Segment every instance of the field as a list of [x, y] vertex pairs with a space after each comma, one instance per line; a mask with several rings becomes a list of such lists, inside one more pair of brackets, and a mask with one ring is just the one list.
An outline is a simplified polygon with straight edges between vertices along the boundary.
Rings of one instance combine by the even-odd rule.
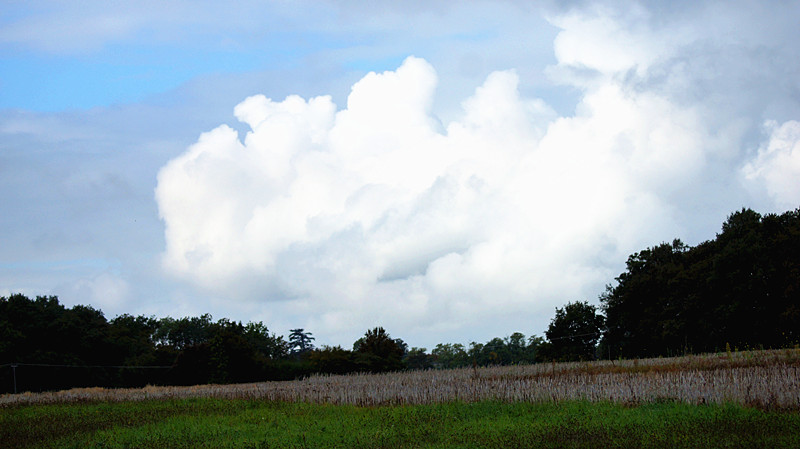
[[800, 448], [800, 414], [792, 412], [771, 412], [731, 405], [696, 406], [674, 403], [656, 403], [630, 407], [618, 404], [578, 402], [552, 403], [511, 403], [489, 402], [369, 407], [342, 405], [211, 399], [186, 399], [180, 400], [27, 406], [13, 411], [0, 410], [0, 443], [9, 448], [47, 447], [74, 448], [413, 448], [421, 447], [442, 448], [631, 447], [715, 447]]
[[396, 447], [800, 447], [800, 350], [791, 350], [724, 353], [689, 357], [395, 373], [380, 375], [317, 376], [298, 381], [220, 386], [164, 387], [124, 390], [83, 389], [49, 393], [0, 396], [0, 441], [4, 447]]

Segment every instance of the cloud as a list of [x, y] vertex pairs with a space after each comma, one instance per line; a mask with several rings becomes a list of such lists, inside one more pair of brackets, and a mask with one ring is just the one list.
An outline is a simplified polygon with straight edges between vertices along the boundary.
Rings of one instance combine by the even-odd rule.
[[[423, 40], [460, 33], [464, 26], [486, 28], [487, 19], [491, 25], [509, 9], [507, 5], [494, 2], [470, 2], [456, 7], [448, 2], [405, 2], [400, 5], [359, 3], [332, 1], [261, 2], [252, 0], [228, 4], [204, 0], [190, 2], [180, 1], [166, 3], [149, 0], [132, 3], [87, 0], [75, 3], [42, 0], [35, 2], [19, 2], [6, 5], [7, 12], [0, 20], [0, 45], [59, 55], [86, 55], [130, 45], [154, 45], [154, 51], [163, 51], [165, 45], [183, 44], [183, 49], [202, 47], [206, 49], [236, 52], [251, 49], [260, 51], [296, 45], [307, 48], [316, 45], [322, 35], [329, 39], [321, 44], [328, 48], [342, 46], [365, 37], [383, 39], [385, 35], [401, 36], [405, 39]], [[374, 46], [397, 46], [390, 40], [380, 43], [374, 41], [361, 49], [381, 58]], [[414, 33], [408, 34], [409, 21], [413, 21]], [[278, 43], [265, 37], [278, 34]]]
[[25, 11], [26, 5], [8, 5], [12, 13], [8, 17], [10, 21], [3, 26], [0, 32], [0, 44], [11, 44], [52, 53], [73, 53], [98, 50], [110, 41], [129, 38], [141, 27], [146, 25], [146, 19], [133, 8], [121, 8], [113, 11], [96, 2], [83, 2], [79, 5], [67, 5], [54, 2], [41, 6], [36, 15]]
[[759, 148], [757, 156], [743, 168], [744, 175], [748, 180], [764, 186], [768, 193], [779, 207], [786, 209], [793, 209], [800, 206], [800, 122], [794, 120], [779, 124], [774, 121], [769, 121], [764, 125], [769, 134], [769, 140]]
[[[656, 191], [671, 181], [691, 176], [704, 161], [696, 140], [703, 139], [692, 112], [676, 111], [662, 99], [646, 95], [632, 97], [613, 85], [587, 94], [576, 117], [560, 118], [541, 101], [520, 98], [517, 76], [513, 71], [495, 72], [463, 104], [463, 119], [442, 126], [429, 110], [438, 77], [425, 60], [410, 57], [395, 71], [369, 74], [353, 86], [346, 108], [338, 112], [328, 96], [305, 100], [293, 95], [278, 103], [261, 96], [249, 97], [235, 108], [235, 116], [251, 128], [243, 140], [226, 125], [205, 134], [188, 151], [165, 166], [159, 174], [156, 196], [166, 228], [165, 269], [224, 296], [246, 296], [262, 289], [277, 298], [293, 298], [317, 304], [321, 321], [344, 310], [363, 323], [381, 317], [408, 325], [415, 322], [433, 322], [443, 313], [456, 321], [469, 321], [495, 307], [516, 310], [550, 304], [566, 295], [583, 296], [587, 285], [597, 286], [612, 274], [607, 269], [642, 241], [640, 226], [647, 222], [670, 223]], [[672, 152], [665, 136], [686, 134], [690, 144], [677, 153]], [[612, 248], [599, 262], [596, 248]]]
[[[782, 49], [787, 27], [779, 24], [761, 37], [748, 25], [741, 32], [754, 39], [735, 42], [716, 32], [744, 27], [748, 16], [770, 21], [770, 12], [758, 8], [716, 20], [713, 7], [698, 7], [696, 23], [676, 13], [661, 15], [645, 4], [634, 2], [630, 8], [595, 6], [569, 10], [550, 19], [561, 30], [553, 43], [557, 62], [546, 70], [558, 82], [580, 93], [573, 114], [558, 114], [541, 99], [521, 94], [519, 73], [513, 70], [492, 72], [461, 104], [459, 115], [445, 123], [435, 113], [438, 74], [426, 60], [409, 57], [396, 70], [368, 74], [353, 85], [345, 106], [339, 109], [330, 97], [247, 98], [234, 109], [235, 117], [250, 129], [244, 136], [225, 124], [209, 132], [159, 171], [156, 197], [165, 228], [164, 268], [171, 274], [233, 303], [243, 299], [274, 300], [264, 305], [289, 325], [294, 319], [335, 341], [349, 341], [374, 324], [397, 328], [422, 340], [448, 334], [478, 339], [519, 330], [543, 329], [554, 308], [570, 300], [595, 298], [622, 268], [628, 253], [680, 236], [692, 243], [711, 236], [726, 214], [744, 204], [752, 206], [747, 183], [761, 184], [781, 206], [796, 201], [796, 122], [781, 117], [800, 112], [783, 94], [792, 86], [776, 87], [776, 65], [755, 48], [788, 58], [794, 50]], [[771, 127], [769, 142], [759, 143], [758, 126], [769, 113], [781, 118], [783, 125]], [[754, 60], [770, 68], [766, 75], [745, 69]], [[750, 154], [753, 141], [761, 150], [754, 160]]]
[[108, 272], [104, 272], [94, 277], [81, 279], [65, 289], [68, 296], [80, 298], [83, 304], [90, 304], [104, 311], [110, 319], [115, 313], [128, 313], [124, 309], [130, 299], [130, 287], [127, 281], [118, 275]]
[[[557, 306], [571, 300], [593, 300], [622, 268], [629, 253], [677, 236], [692, 244], [712, 237], [731, 210], [781, 211], [798, 206], [796, 157], [800, 47], [795, 42], [800, 3], [603, 1], [553, 2], [423, 2], [383, 3], [315, 2], [311, 8], [283, 2], [226, 4], [207, 2], [113, 4], [93, 1], [64, 3], [46, 1], [5, 5], [0, 45], [9, 57], [7, 81], [21, 80], [18, 105], [32, 109], [31, 98], [48, 98], [56, 108], [112, 103], [97, 86], [123, 90], [139, 103], [55, 113], [4, 110], [0, 117], [0, 180], [2, 209], [16, 211], [2, 225], [3, 291], [60, 295], [67, 305], [95, 301], [106, 311], [169, 315], [213, 313], [215, 317], [262, 320], [279, 332], [300, 326], [312, 330], [322, 343], [347, 344], [376, 324], [413, 343], [482, 340], [516, 331], [542, 333]], [[144, 82], [167, 62], [173, 69], [167, 83]], [[240, 122], [216, 129], [239, 101], [234, 114]], [[159, 222], [152, 197], [159, 168], [157, 200], [163, 222]], [[71, 263], [77, 260], [115, 260], [115, 264]], [[188, 82], [170, 92], [157, 93], [184, 80]], [[401, 64], [408, 53], [424, 57]], [[24, 76], [59, 72], [62, 76]]]

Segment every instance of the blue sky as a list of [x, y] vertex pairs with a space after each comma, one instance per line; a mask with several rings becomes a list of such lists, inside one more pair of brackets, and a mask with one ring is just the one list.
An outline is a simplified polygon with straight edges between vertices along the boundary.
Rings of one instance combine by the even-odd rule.
[[[301, 33], [277, 30], [259, 36], [237, 35], [228, 36], [219, 31], [205, 34], [200, 24], [176, 24], [177, 36], [162, 40], [140, 37], [147, 34], [147, 25], [128, 36], [100, 35], [90, 42], [69, 43], [71, 29], [64, 27], [63, 35], [51, 37], [55, 41], [66, 40], [62, 47], [53, 42], [39, 41], [21, 36], [4, 46], [2, 54], [2, 89], [0, 99], [0, 107], [52, 112], [67, 109], [85, 109], [144, 101], [156, 95], [171, 91], [200, 76], [251, 72], [278, 67], [287, 68], [310, 53], [342, 45], [337, 39], [310, 32]], [[39, 27], [47, 27], [49, 22], [40, 23], [31, 19]], [[18, 9], [27, 9], [28, 5], [20, 3]], [[20, 25], [11, 19], [6, 25]]]
[[[217, 73], [233, 73], [260, 69], [259, 60], [248, 54], [227, 52], [182, 51], [178, 49], [134, 48], [111, 48], [101, 54], [83, 57], [45, 56], [30, 52], [20, 55], [14, 54], [3, 57], [2, 70], [2, 95], [0, 105], [4, 108], [16, 108], [44, 112], [52, 112], [68, 109], [85, 109], [137, 102], [174, 89], [198, 76]], [[275, 55], [274, 59], [279, 59], [280, 55]]]
[[556, 308], [576, 299], [596, 302], [605, 285], [622, 271], [627, 254], [678, 237], [691, 245], [713, 237], [728, 214], [744, 206], [766, 213], [798, 208], [800, 194], [800, 48], [797, 29], [800, 7], [796, 2], [514, 2], [236, 2], [7, 2], [0, 9], [0, 270], [0, 294], [58, 295], [65, 304], [91, 304], [111, 317], [123, 313], [169, 316], [200, 315], [262, 321], [281, 335], [298, 326], [313, 332], [320, 344], [348, 345], [377, 324], [414, 346], [433, 347], [436, 343], [482, 341], [516, 332], [542, 335]]

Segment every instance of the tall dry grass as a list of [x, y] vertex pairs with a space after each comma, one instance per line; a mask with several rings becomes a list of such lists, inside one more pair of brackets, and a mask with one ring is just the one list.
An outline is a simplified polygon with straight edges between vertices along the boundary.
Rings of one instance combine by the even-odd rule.
[[695, 404], [731, 402], [768, 409], [800, 409], [800, 348], [768, 351], [753, 351], [667, 358], [575, 363], [559, 363], [482, 368], [399, 372], [386, 374], [318, 375], [303, 380], [229, 385], [204, 385], [188, 387], [147, 387], [140, 389], [76, 389], [57, 392], [16, 394], [0, 396], [0, 406], [91, 401], [130, 401], [203, 397], [255, 399], [273, 401], [299, 401], [315, 403], [348, 404], [367, 406], [391, 404], [422, 404], [455, 401], [469, 402], [487, 400], [535, 402], [573, 400], [604, 401], [634, 404], [655, 401], [677, 401]]

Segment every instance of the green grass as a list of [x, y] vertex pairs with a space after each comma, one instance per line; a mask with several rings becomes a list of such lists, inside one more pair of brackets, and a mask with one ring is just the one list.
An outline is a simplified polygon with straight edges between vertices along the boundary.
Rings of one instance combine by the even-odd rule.
[[0, 447], [19, 448], [427, 448], [497, 448], [618, 447], [625, 448], [654, 447], [747, 447], [800, 448], [800, 411], [771, 412], [733, 405], [696, 406], [669, 402], [649, 404], [632, 407], [607, 403], [568, 402], [535, 404], [486, 402], [469, 404], [459, 403], [406, 406], [367, 407], [282, 403], [239, 400], [193, 399], [187, 400], [21, 406], [0, 409]]

